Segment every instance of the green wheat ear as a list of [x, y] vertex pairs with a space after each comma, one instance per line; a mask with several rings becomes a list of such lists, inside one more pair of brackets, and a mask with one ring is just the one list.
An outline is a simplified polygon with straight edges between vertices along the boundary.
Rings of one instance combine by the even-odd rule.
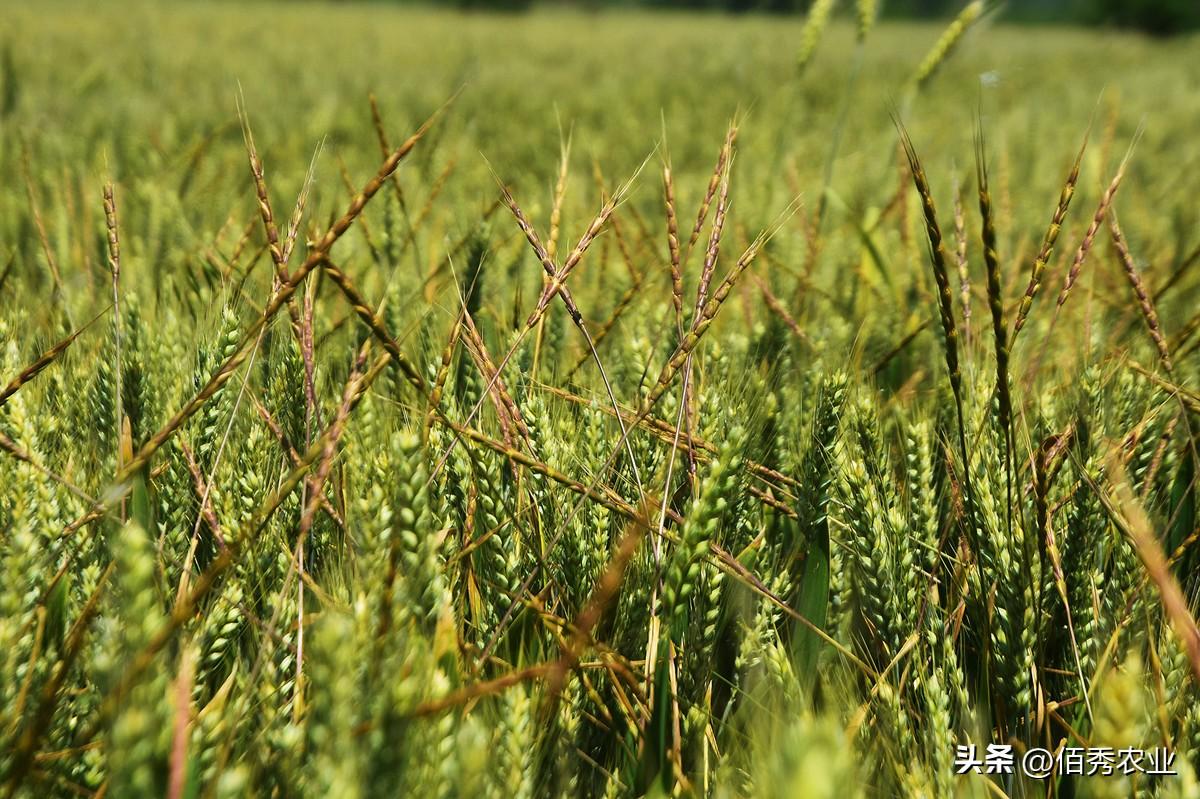
[[391, 542], [392, 554], [403, 578], [405, 588], [403, 606], [426, 634], [432, 636], [438, 619], [448, 601], [443, 576], [443, 564], [439, 552], [439, 532], [434, 522], [430, 506], [425, 452], [418, 433], [407, 431], [393, 435], [391, 467], [393, 471], [389, 478], [393, 481]]
[[352, 798], [365, 796], [363, 780], [363, 748], [354, 744], [353, 728], [357, 719], [359, 688], [357, 659], [346, 656], [346, 644], [356, 641], [353, 623], [341, 614], [331, 613], [323, 616], [312, 632], [311, 683], [321, 688], [313, 692], [304, 726], [309, 748], [317, 755], [310, 761], [309, 789], [330, 795]]
[[919, 65], [911, 80], [912, 86], [919, 91], [923, 88], [959, 45], [961, 40], [971, 26], [981, 18], [987, 7], [987, 0], [971, 0], [945, 30]]
[[[166, 789], [163, 777], [169, 742], [169, 706], [164, 702], [167, 677], [161, 667], [155, 667], [142, 675], [128, 688], [125, 700], [111, 720], [108, 732], [107, 769], [114, 788], [132, 795], [144, 795]], [[152, 543], [146, 531], [135, 521], [116, 530], [110, 545], [117, 565], [112, 624], [115, 628], [105, 660], [107, 679], [110, 685], [124, 684], [123, 663], [141, 652], [161, 627], [164, 617], [155, 581], [155, 562]]]
[[[799, 467], [802, 481], [796, 508], [797, 519], [794, 525], [785, 520], [782, 525], [790, 534], [791, 540], [779, 542], [776, 552], [781, 577], [787, 587], [784, 594], [803, 616], [821, 628], [838, 623], [836, 613], [831, 617], [828, 610], [833, 602], [830, 588], [839, 582], [832, 574], [834, 559], [829, 513], [835, 478], [835, 453], [848, 381], [844, 374], [835, 372], [824, 380], [820, 387], [817, 407], [808, 436], [808, 445]], [[811, 675], [825, 643], [813, 632], [798, 622], [793, 627], [792, 655], [798, 675]]]
[[[1200, 320], [1194, 309], [1200, 248], [1186, 225], [1195, 195], [1185, 104], [1155, 109], [1148, 157], [1110, 172], [1128, 120], [1111, 92], [1099, 103], [1098, 147], [1057, 153], [1051, 131], [1087, 117], [1104, 70], [1139, 56], [1121, 82], [1134, 98], [1182, 93], [1173, 42], [1149, 52], [1128, 35], [982, 26], [994, 3], [962, 0], [941, 24], [899, 23], [879, 0], [811, 0], [805, 19], [653, 18], [656, 45], [632, 53], [649, 18], [565, 13], [521, 20], [372, 6], [370, 14], [315, 4], [240, 9], [237, 37], [220, 10], [163, 8], [153, 16], [157, 47], [144, 47], [144, 20], [91, 3], [66, 16], [5, 7], [23, 35], [0, 39], [0, 152], [0, 272], [0, 796], [333, 797], [942, 797], [1038, 794], [1034, 780], [956, 773], [957, 745], [1172, 747], [1179, 778], [1058, 780], [1059, 795], [1193, 797], [1200, 754], [1197, 659], [1185, 643], [1197, 595], [1194, 428]], [[870, 111], [896, 88], [926, 142], [925, 158]], [[372, 43], [401, 39], [425, 81], [381, 81]], [[229, 71], [250, 75], [239, 110], [257, 115], [257, 142], [226, 127]], [[452, 64], [470, 64], [496, 39], [453, 107], [428, 115]], [[975, 156], [977, 195], [968, 203], [958, 179], [938, 217], [939, 181]], [[605, 187], [665, 141], [659, 174]], [[776, 88], [812, 113], [758, 113]], [[71, 123], [35, 136], [29, 123], [64, 107]], [[991, 151], [961, 121], [981, 101]], [[599, 187], [579, 191], [574, 134]], [[1010, 69], [1015, 59], [1063, 80], [1030, 82]], [[1032, 308], [1050, 279], [1059, 283], [1054, 314]], [[70, 50], [97, 54], [98, 67], [71, 71]], [[1038, 129], [1027, 113], [1053, 99], [1056, 115]], [[544, 100], [569, 95], [558, 131]], [[1090, 195], [1088, 218], [1068, 218], [1076, 194]], [[479, 144], [513, 189], [495, 188]], [[1072, 293], [1072, 325], [1051, 320]]]
[[815, 0], [810, 7], [804, 27], [801, 32], [801, 39], [797, 61], [799, 69], [803, 70], [808, 64], [814, 54], [836, 5], [836, 0]]
[[698, 496], [685, 518], [679, 542], [671, 551], [664, 568], [662, 602], [664, 626], [672, 640], [680, 642], [686, 629], [689, 603], [698, 586], [703, 568], [702, 561], [710, 543], [717, 538], [723, 524], [731, 520], [727, 516], [736, 498], [742, 461], [740, 452], [747, 432], [741, 427], [735, 427], [728, 432], [726, 440], [702, 479]]

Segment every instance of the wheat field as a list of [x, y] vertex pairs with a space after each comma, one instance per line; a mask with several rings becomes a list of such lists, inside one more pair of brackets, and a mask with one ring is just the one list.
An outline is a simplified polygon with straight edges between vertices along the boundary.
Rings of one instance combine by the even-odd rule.
[[[936, 23], [878, 20], [875, 2], [817, 3], [801, 17], [541, 10], [525, 15], [462, 14], [378, 3], [54, 3], [0, 12], [0, 795], [10, 797], [455, 796], [1200, 797], [1197, 466], [1200, 267], [1200, 39], [1004, 24], [982, 0]], [[1055, 773], [968, 767], [998, 752], [1051, 754]], [[1067, 769], [1068, 753], [1142, 751], [1138, 768]]]

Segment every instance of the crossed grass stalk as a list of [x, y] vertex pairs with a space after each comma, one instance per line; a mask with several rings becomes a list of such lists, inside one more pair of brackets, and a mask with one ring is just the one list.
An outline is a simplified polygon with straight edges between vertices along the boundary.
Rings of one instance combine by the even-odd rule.
[[[1075, 448], [1086, 444], [1069, 428], [1047, 436], [1038, 453], [1020, 466], [1015, 464], [1014, 428], [1021, 417], [1008, 385], [1007, 355], [1023, 321], [1006, 341], [1001, 256], [997, 251], [997, 232], [981, 136], [976, 177], [979, 185], [980, 238], [997, 371], [994, 380], [979, 380], [970, 369], [970, 347], [955, 337], [954, 293], [950, 290], [950, 259], [936, 221], [931, 186], [910, 146], [909, 170], [917, 188], [928, 239], [930, 241], [938, 317], [943, 329], [943, 347], [957, 422], [917, 425], [912, 433], [917, 461], [934, 463], [933, 452], [921, 455], [920, 438], [943, 435], [951, 426], [957, 426], [959, 473], [951, 465], [945, 470], [945, 493], [940, 498], [927, 496], [930, 487], [918, 486], [912, 477], [903, 479], [895, 496], [888, 496], [888, 479], [893, 474], [892, 420], [885, 414], [873, 419], [873, 401], [861, 399], [853, 416], [857, 445], [867, 459], [862, 468], [872, 487], [863, 493], [880, 492], [882, 499], [853, 508], [864, 514], [862, 529], [884, 531], [896, 564], [921, 563], [928, 572], [928, 597], [915, 603], [922, 605], [920, 629], [906, 630], [905, 617], [875, 608], [875, 630], [887, 630], [887, 662], [871, 663], [865, 648], [844, 644], [835, 625], [825, 626], [807, 608], [830, 603], [818, 591], [811, 596], [804, 593], [821, 585], [822, 557], [818, 532], [817, 546], [785, 547], [804, 539], [795, 530], [780, 542], [771, 531], [759, 531], [748, 542], [729, 538], [720, 509], [722, 501], [736, 507], [738, 519], [756, 518], [757, 513], [773, 513], [785, 524], [802, 523], [801, 532], [820, 525], [830, 508], [828, 493], [847, 479], [843, 471], [834, 471], [828, 454], [837, 450], [844, 381], [829, 380], [810, 423], [784, 422], [783, 436], [810, 443], [805, 457], [781, 464], [769, 451], [755, 452], [756, 436], [739, 430], [734, 447], [707, 438], [699, 432], [711, 423], [723, 395], [703, 385], [703, 371], [694, 368], [701, 346], [744, 273], [764, 251], [778, 227], [775, 225], [748, 243], [721, 280], [716, 279], [720, 263], [730, 260], [721, 245], [729, 225], [733, 158], [732, 136], [726, 142], [702, 200], [702, 208], [685, 249], [681, 246], [670, 160], [663, 165], [667, 228], [666, 257], [659, 262], [671, 273], [670, 303], [663, 327], [674, 327], [675, 344], [648, 373], [645, 391], [624, 408], [615, 400], [616, 386], [604, 377], [609, 397], [598, 409], [621, 428], [620, 439], [607, 457], [595, 456], [603, 465], [593, 470], [593, 478], [578, 480], [550, 464], [550, 441], [540, 458], [532, 449], [547, 437], [540, 414], [545, 406], [529, 402], [530, 385], [520, 378], [510, 382], [501, 375], [510, 359], [518, 357], [519, 345], [510, 344], [505, 356], [498, 362], [490, 356], [486, 333], [470, 303], [462, 297], [440, 358], [426, 365], [408, 360], [394, 319], [385, 313], [387, 294], [379, 303], [371, 303], [348, 268], [333, 259], [331, 248], [359, 217], [368, 201], [392, 181], [396, 202], [404, 209], [409, 198], [400, 191], [390, 153], [383, 168], [352, 202], [350, 210], [323, 235], [314, 236], [299, 272], [280, 274], [280, 256], [284, 255], [277, 238], [273, 248], [269, 228], [274, 225], [260, 159], [250, 154], [258, 223], [267, 239], [266, 254], [275, 268], [271, 298], [244, 333], [234, 328], [231, 353], [217, 361], [212, 375], [203, 375], [196, 393], [136, 450], [128, 437], [118, 438], [117, 446], [130, 446], [116, 464], [118, 483], [97, 501], [84, 491], [73, 492], [89, 510], [67, 527], [80, 532], [85, 524], [107, 517], [118, 524], [124, 514], [112, 510], [128, 499], [134, 517], [142, 517], [147, 485], [163, 475], [153, 470], [153, 458], [161, 456], [196, 414], [207, 413], [240, 367], [248, 371], [252, 353], [280, 310], [290, 308], [307, 275], [320, 276], [348, 301], [354, 319], [367, 334], [356, 340], [327, 426], [319, 425], [303, 441], [290, 441], [278, 419], [250, 393], [255, 412], [280, 444], [285, 467], [280, 480], [248, 518], [233, 524], [219, 516], [220, 506], [199, 500], [195, 525], [207, 524], [214, 534], [223, 529], [229, 546], [217, 550], [159, 627], [135, 644], [129, 667], [75, 738], [81, 745], [99, 739], [108, 722], [120, 714], [122, 702], [137, 690], [146, 675], [161, 668], [168, 646], [188, 625], [208, 618], [203, 610], [214, 592], [220, 593], [231, 571], [268, 544], [274, 516], [286, 503], [293, 503], [297, 488], [303, 487], [303, 501], [296, 505], [299, 537], [289, 542], [289, 564], [275, 614], [294, 613], [298, 608], [282, 600], [293, 580], [316, 593], [323, 608], [316, 623], [321, 627], [313, 642], [316, 660], [310, 666], [321, 682], [308, 692], [330, 688], [330, 694], [318, 693], [314, 707], [300, 699], [292, 709], [292, 719], [309, 719], [314, 735], [309, 744], [316, 748], [316, 761], [332, 764], [348, 748], [322, 748], [315, 734], [331, 726], [344, 732], [351, 721], [329, 713], [329, 698], [353, 695], [332, 668], [327, 654], [331, 639], [352, 634], [345, 624], [325, 627], [350, 611], [341, 601], [321, 592], [308, 575], [299, 551], [300, 542], [319, 533], [320, 512], [336, 527], [353, 529], [355, 519], [337, 520], [336, 498], [328, 493], [342, 452], [354, 444], [346, 444], [347, 423], [361, 404], [364, 429], [376, 424], [381, 393], [370, 391], [391, 368], [418, 396], [417, 405], [398, 404], [401, 425], [417, 420], [416, 427], [431, 444], [415, 445], [410, 439], [401, 449], [409, 455], [427, 446], [436, 469], [439, 450], [431, 445], [440, 435], [475, 453], [489, 449], [525, 472], [536, 475], [580, 497], [567, 513], [564, 531], [585, 509], [600, 504], [621, 520], [611, 557], [583, 604], [569, 613], [549, 609], [554, 589], [544, 581], [534, 590], [540, 563], [516, 590], [507, 589], [510, 603], [484, 648], [471, 654], [488, 662], [487, 670], [473, 670], [476, 681], [418, 700], [405, 709], [406, 717], [437, 718], [430, 734], [442, 737], [453, 711], [482, 705], [487, 697], [508, 691], [514, 707], [522, 705], [516, 700], [535, 685], [545, 688], [534, 712], [548, 730], [579, 711], [614, 725], [614, 714], [602, 702], [584, 694], [608, 690], [629, 692], [628, 715], [637, 730], [637, 741], [625, 747], [626, 756], [645, 765], [668, 765], [658, 776], [682, 790], [710, 787], [713, 775], [707, 767], [696, 767], [693, 757], [718, 751], [707, 742], [698, 749], [693, 746], [697, 734], [715, 741], [726, 720], [705, 717], [716, 710], [709, 699], [695, 700], [695, 690], [726, 677], [692, 670], [698, 659], [715, 650], [728, 599], [734, 591], [747, 590], [771, 621], [757, 628], [762, 637], [747, 642], [747, 662], [768, 663], [786, 686], [795, 670], [781, 647], [790, 636], [797, 641], [810, 641], [785, 630], [782, 619], [800, 627], [820, 644], [807, 650], [844, 666], [862, 683], [861, 706], [852, 714], [852, 737], [870, 749], [870, 737], [876, 735], [897, 747], [888, 764], [897, 784], [918, 784], [924, 760], [938, 760], [956, 736], [961, 740], [967, 725], [956, 719], [967, 712], [971, 701], [957, 647], [965, 648], [964, 626], [968, 637], [979, 633], [950, 598], [965, 597], [977, 613], [987, 586], [982, 574], [973, 597], [969, 580], [955, 554], [945, 553], [944, 540], [960, 532], [975, 539], [966, 555], [982, 567], [984, 556], [998, 546], [997, 538], [1029, 514], [1036, 518], [1035, 532], [1045, 540], [1043, 574], [1049, 564], [1068, 622], [1072, 620], [1068, 597], [1079, 574], [1062, 568], [1067, 552], [1056, 552], [1054, 519], [1060, 510], [1086, 497], [1118, 498], [1104, 509], [1138, 541], [1138, 553], [1151, 566], [1154, 584], [1168, 598], [1172, 623], [1181, 631], [1185, 658], [1192, 650], [1194, 623], [1188, 625], [1186, 603], [1171, 588], [1169, 566], [1188, 553], [1182, 542], [1168, 558], [1154, 560], [1154, 540], [1143, 534], [1151, 523], [1137, 518], [1132, 492], [1117, 478], [1112, 492], [1103, 478], [1092, 480], [1077, 476]], [[662, 608], [651, 600], [650, 616], [665, 622], [664, 656], [638, 664], [636, 658], [614, 652], [603, 641], [611, 623], [610, 611], [634, 585], [643, 554], [641, 543], [647, 536], [663, 547], [666, 569], [660, 578], [653, 568], [646, 587], [662, 585]], [[1158, 413], [1142, 417], [1141, 398], [1113, 391], [1134, 421], [1122, 462], [1131, 464], [1133, 479], [1143, 481], [1136, 490], [1147, 502], [1157, 502], [1164, 474], [1171, 474], [1178, 464], [1179, 447], [1170, 445], [1176, 429]], [[1150, 372], [1150, 385], [1172, 392], [1189, 413], [1195, 398], [1180, 382], [1187, 378], [1176, 374], [1180, 357], [1165, 358], [1169, 341], [1114, 216], [1109, 216], [1109, 232], [1117, 246], [1120, 264], [1135, 297], [1167, 379]], [[673, 503], [670, 465], [660, 498], [646, 490], [662, 472], [648, 472], [631, 500], [607, 484], [612, 468], [622, 454], [645, 464], [641, 436], [670, 447], [669, 465], [677, 452], [689, 460], [685, 484], [691, 497], [682, 504]], [[21, 781], [40, 774], [35, 763], [41, 739], [55, 722], [57, 706], [64, 698], [65, 674], [71, 665], [61, 660], [44, 688], [34, 699], [34, 692], [26, 692], [25, 703], [37, 705], [34, 724], [25, 727], [19, 743], [17, 781], [9, 784], [14, 792]], [[562, 220], [552, 222], [548, 247], [540, 248], [540, 240], [514, 200], [507, 202], [502, 188], [501, 204], [507, 205], [546, 273], [532, 318], [538, 328], [557, 294], [569, 314], [580, 311], [566, 285], [565, 268], [556, 265], [552, 250]], [[518, 614], [533, 620], [547, 633], [544, 644], [529, 654], [539, 658], [535, 663], [512, 663], [504, 660], [514, 649], [493, 647], [503, 636], [525, 634], [514, 621]], [[28, 395], [25, 387], [36, 380], [55, 380], [56, 372], [47, 368], [58, 363], [79, 333], [22, 371], [6, 393], [15, 413]], [[479, 375], [474, 379], [478, 396], [470, 395], [466, 405], [453, 405], [448, 396], [453, 363], [460, 349]], [[618, 232], [627, 220], [640, 225], [632, 207], [615, 205], [601, 225], [589, 225], [586, 234], [594, 241], [607, 224], [626, 263], [632, 263], [636, 257]], [[553, 495], [542, 494], [533, 480], [518, 483], [528, 491], [513, 501], [517, 509], [501, 509], [514, 518], [501, 522], [514, 525], [524, 506], [540, 505], [535, 511], [562, 521]], [[305, 307], [298, 309], [299, 323], [289, 331], [302, 360], [305, 346], [318, 347], [311, 332], [316, 290], [306, 287]], [[709, 228], [698, 275], [698, 291], [689, 319], [684, 319], [683, 280], [694, 248]], [[418, 467], [400, 467], [405, 478], [422, 484], [396, 503], [397, 510], [415, 510], [418, 502], [428, 502], [433, 479]], [[7, 434], [1, 441], [16, 460], [70, 491], [72, 482], [40, 465], [38, 455], [21, 447]], [[913, 522], [913, 530], [922, 530], [923, 550], [907, 538], [908, 518], [926, 517], [904, 512], [908, 502], [935, 509], [926, 515], [949, 523], [941, 535], [930, 535], [929, 522]], [[203, 497], [216, 480], [215, 468], [206, 475], [185, 441], [180, 448], [190, 467], [187, 474], [196, 494]], [[927, 717], [933, 737], [929, 755], [908, 756], [916, 746], [912, 721]], [[314, 379], [308, 364], [300, 364], [308, 395], [300, 414], [309, 420], [319, 415]], [[793, 330], [806, 318], [777, 296], [772, 310], [780, 323]], [[387, 718], [364, 722], [337, 741], [368, 740], [388, 724]], [[939, 666], [927, 671], [911, 657], [936, 651], [923, 642], [923, 636], [946, 631], [934, 660]], [[483, 422], [473, 426], [481, 408], [490, 398], [500, 420], [499, 437], [486, 433]], [[1005, 708], [1001, 702], [998, 727], [1001, 735], [1025, 722], [1020, 708]], [[829, 531], [826, 580], [833, 582], [841, 544], [836, 528]], [[85, 612], [67, 639], [72, 649], [84, 646], [83, 636], [95, 610]], [[1061, 226], [1079, 169], [1078, 159], [1051, 228]], [[569, 390], [546, 387], [545, 393], [579, 406], [593, 401]], [[969, 430], [992, 424], [991, 395], [995, 393], [1000, 421], [998, 433], [986, 436]], [[373, 627], [380, 635], [404, 634], [403, 614]], [[586, 661], [590, 652], [603, 659], [610, 678], [602, 683], [588, 676], [596, 664]], [[1121, 629], [1137, 614], [1125, 613], [1114, 632], [1102, 663], [1115, 656]], [[553, 784], [550, 755], [538, 757], [539, 785]], [[1005, 529], [976, 521], [1004, 504]], [[552, 190], [560, 218], [563, 203], [566, 158], [560, 164], [560, 182]], [[664, 399], [675, 401], [675, 420], [659, 418], [652, 411]], [[797, 408], [799, 388], [780, 388], [777, 402]], [[388, 241], [367, 245], [381, 255], [404, 221], [388, 222]], [[1137, 579], [1125, 592], [1140, 613], [1148, 608], [1138, 593]], [[922, 580], [904, 582], [906, 602], [922, 594]], [[265, 653], [259, 653], [250, 682], [256, 683], [269, 664]], [[234, 762], [234, 737], [221, 744], [223, 764]], [[716, 358], [706, 366], [715, 375], [728, 376], [728, 363]], [[1031, 586], [1040, 603], [1051, 605], [1057, 600], [1040, 586]], [[1093, 689], [1107, 685], [1103, 668], [1091, 686], [1083, 686], [1085, 702]], [[172, 784], [177, 787], [183, 756], [172, 754]], [[758, 481], [752, 491], [731, 478], [744, 472]], [[945, 763], [935, 768], [934, 783], [946, 789]], [[878, 592], [863, 594], [861, 610], [870, 612]], [[110, 577], [105, 571], [90, 592], [96, 598]], [[183, 693], [191, 681], [183, 668], [175, 687]], [[631, 777], [608, 774], [609, 785], [621, 787]], [[1048, 265], [1053, 238], [1034, 264]], [[665, 734], [656, 740], [646, 734], [656, 720]], [[1084, 241], [1090, 246], [1100, 231], [1094, 220]], [[457, 556], [461, 563], [483, 542], [467, 541], [467, 554]], [[904, 350], [916, 339], [902, 341], [896, 353], [887, 358], [905, 357]], [[1125, 420], [1110, 424], [1114, 434], [1125, 436]], [[392, 587], [401, 577], [398, 566], [387, 569]], [[237, 250], [253, 250], [246, 234], [238, 240]], [[774, 296], [766, 279], [758, 286], [764, 297]], [[1078, 678], [1085, 683], [1080, 654], [1075, 655]], [[551, 551], [564, 541], [558, 534], [547, 542]], [[992, 450], [1003, 450], [996, 470], [991, 460]], [[264, 626], [274, 630], [282, 615], [272, 616]], [[136, 545], [140, 538], [127, 528], [124, 538]], [[113, 309], [120, 321], [113, 328], [121, 331], [126, 314]], [[1048, 722], [1040, 710], [1036, 726], [1040, 732]], [[1127, 569], [1130, 550], [1122, 550], [1121, 568]], [[981, 647], [993, 647], [991, 634], [983, 635]], [[614, 320], [629, 306], [619, 301]], [[376, 107], [376, 130], [385, 129]], [[600, 337], [589, 340], [593, 357]], [[465, 411], [467, 422], [461, 422], [452, 414]], [[955, 460], [939, 449], [936, 459]], [[738, 540], [737, 549], [725, 549], [729, 540]], [[304, 636], [304, 619], [293, 635]], [[916, 553], [934, 552], [928, 562]], [[1122, 538], [1105, 544], [1119, 549]], [[1071, 704], [1056, 704], [1050, 715]], [[114, 298], [119, 306], [123, 298], [118, 288]], [[666, 676], [646, 681], [646, 673]], [[686, 609], [696, 611], [695, 626]], [[1172, 686], [1187, 685], [1170, 676]], [[1089, 632], [1087, 648], [1096, 649]], [[1107, 473], [1117, 475], [1117, 466], [1108, 467]], [[676, 401], [671, 388], [681, 386]], [[448, 481], [449, 467], [439, 478]], [[298, 673], [304, 660], [295, 658]], [[915, 673], [917, 689], [909, 687]], [[125, 403], [120, 399], [114, 404], [122, 410]], [[996, 488], [1002, 481], [1004, 498]], [[1010, 652], [996, 653], [998, 661]], [[793, 569], [801, 565], [799, 580]], [[990, 608], [981, 609], [990, 620]]]

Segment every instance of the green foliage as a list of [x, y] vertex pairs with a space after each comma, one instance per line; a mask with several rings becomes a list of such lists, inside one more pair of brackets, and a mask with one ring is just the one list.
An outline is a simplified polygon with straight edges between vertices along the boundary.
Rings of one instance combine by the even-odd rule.
[[[139, 6], [134, 14], [69, 3], [7, 10], [0, 66], [0, 796], [487, 796], [980, 796], [1194, 796], [1200, 741], [1195, 658], [1161, 596], [1177, 584], [1187, 615], [1196, 612], [1197, 236], [1192, 224], [1200, 167], [1192, 137], [1200, 115], [1190, 43], [984, 25], [991, 4], [957, 4], [958, 22], [902, 26], [885, 19], [889, 3], [820, 3], [809, 20], [620, 14], [458, 15], [378, 4], [246, 6]], [[1013, 779], [955, 772], [956, 745], [1069, 746], [1079, 739], [1117, 746], [1172, 746], [1178, 780]], [[1000, 327], [1018, 305], [1083, 131], [1095, 119], [1071, 205], [1052, 224], [1060, 246], [1040, 265], [1019, 338], [961, 312], [994, 300]], [[1102, 241], [1074, 256], [1110, 177], [1144, 114], [1148, 121], [1117, 200], [1133, 270]], [[974, 108], [983, 108], [991, 226], [948, 199], [956, 166], [971, 163]], [[897, 97], [923, 170], [918, 195], [887, 108]], [[999, 404], [995, 340], [1010, 342], [1011, 414]], [[1073, 262], [1084, 265], [1070, 298], [1057, 308], [1045, 298]], [[409, 145], [400, 144], [464, 82], [464, 92]], [[391, 147], [405, 157], [353, 200]], [[256, 153], [238, 133], [237, 76]], [[714, 173], [713, 160], [732, 116], [738, 132]], [[106, 227], [101, 185], [115, 182], [115, 216]], [[932, 271], [925, 245], [934, 222], [943, 238]], [[119, 286], [112, 286], [110, 233], [120, 241]], [[523, 223], [498, 199], [497, 174], [511, 192]], [[1145, 569], [1156, 546], [1169, 560], [1164, 573]], [[1132, 297], [1130, 271], [1151, 289]]]
[[1188, 0], [1098, 0], [1090, 12], [1094, 18], [1107, 23], [1136, 28], [1155, 34], [1161, 35], [1200, 28], [1200, 7]]

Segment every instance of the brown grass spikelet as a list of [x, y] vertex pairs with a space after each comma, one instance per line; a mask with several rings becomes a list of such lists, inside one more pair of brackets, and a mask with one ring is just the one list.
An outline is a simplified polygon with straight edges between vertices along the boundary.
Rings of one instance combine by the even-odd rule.
[[265, 169], [254, 140], [245, 111], [239, 98], [238, 109], [253, 182], [255, 190], [259, 216], [262, 222], [272, 261], [281, 282], [287, 279], [280, 271], [283, 267], [284, 259], [277, 225], [270, 200], [265, 178]]
[[999, 257], [996, 248], [996, 237], [983, 136], [981, 130], [976, 137], [977, 176], [981, 225], [981, 233], [986, 271], [987, 293], [991, 315], [997, 368], [996, 379], [996, 388], [999, 401], [1000, 423], [1005, 436], [1009, 435], [1012, 413], [1012, 406], [1008, 374], [1009, 348], [1003, 310], [1003, 288], [1001, 282]]
[[117, 212], [114, 187], [111, 183], [106, 183], [103, 190], [103, 198], [108, 249], [108, 263], [114, 286], [118, 286], [121, 269], [121, 254], [117, 218]]
[[4, 389], [0, 391], [0, 407], [3, 407], [5, 403], [25, 385], [31, 381], [65, 352], [76, 339], [89, 327], [111, 309], [108, 306], [80, 328], [55, 344], [47, 350], [32, 363], [11, 379]]
[[360, 294], [344, 271], [327, 259], [322, 259], [322, 271], [348, 299], [354, 311], [363, 321], [393, 359], [409, 381], [422, 395], [429, 395], [425, 380], [415, 365], [400, 351], [398, 342], [388, 333], [378, 314], [374, 312], [364, 297]]
[[1174, 368], [1166, 339], [1163, 333], [1155, 306], [1121, 229], [1114, 209], [1109, 210], [1109, 227], [1114, 246], [1122, 264], [1126, 276], [1138, 300], [1140, 311], [1149, 333], [1155, 345], [1164, 368], [1170, 375]]
[[686, 249], [684, 260], [686, 261], [699, 237], [707, 217], [712, 201], [718, 190], [728, 162], [732, 155], [738, 133], [737, 123], [731, 123], [728, 129], [700, 206]]
[[577, 326], [582, 320], [582, 315], [577, 306], [570, 291], [564, 284], [560, 283], [551, 288], [560, 271], [540, 237], [507, 186], [501, 182], [500, 186], [502, 198], [538, 259], [547, 279], [543, 288], [543, 302], [547, 304], [556, 293], [561, 296], [568, 313]]
[[1085, 261], [1093, 245], [1096, 236], [1124, 177], [1130, 157], [1140, 135], [1140, 127], [1131, 144], [1116, 173], [1102, 195], [1090, 224], [1077, 250], [1063, 286], [1056, 301], [1055, 318], [1066, 300], [1079, 275]]
[[290, 257], [299, 235], [300, 228], [314, 182], [316, 163], [323, 149], [323, 142], [315, 150], [303, 183], [302, 188], [297, 197], [286, 231], [282, 251], [282, 259], [285, 265], [290, 261]]
[[730, 168], [732, 164], [732, 158], [727, 163], [722, 178], [708, 244], [706, 249], [698, 287], [696, 305], [694, 312], [697, 316], [705, 304], [720, 250], [720, 245], [728, 209], [728, 199], [730, 180]]
[[681, 251], [678, 233], [678, 225], [672, 173], [670, 164], [668, 160], [664, 162], [663, 171], [664, 194], [666, 209], [667, 232], [671, 283], [671, 297], [675, 315], [677, 334], [682, 337], [683, 314], [682, 309], [683, 281], [681, 263]]
[[[975, 515], [976, 510], [970, 474], [961, 374], [956, 327], [953, 311], [953, 301], [949, 278], [949, 256], [937, 218], [933, 195], [925, 173], [906, 130], [899, 119], [894, 118], [914, 183], [921, 199], [929, 247], [929, 255], [937, 290], [939, 315], [944, 334], [945, 358], [958, 421], [959, 447], [962, 460], [963, 482], [965, 493], [966, 528], [969, 542], [976, 553], [980, 552]], [[984, 584], [982, 559], [977, 557], [976, 562], [980, 575], [981, 584]]]
[[587, 250], [609, 221], [616, 209], [626, 200], [633, 185], [646, 162], [644, 160], [631, 177], [622, 185], [617, 188], [613, 195], [605, 200], [600, 210], [589, 225], [563, 263], [556, 278], [556, 282], [564, 280], [579, 263]]
[[929, 246], [930, 260], [936, 285], [939, 314], [945, 338], [945, 356], [952, 389], [956, 396], [961, 394], [961, 372], [959, 362], [957, 327], [954, 316], [953, 299], [949, 276], [949, 265], [951, 257], [946, 246], [937, 218], [933, 195], [925, 173], [907, 132], [897, 118], [896, 122], [904, 151], [908, 160], [913, 181], [921, 200]]
[[530, 433], [517, 404], [506, 385], [471, 315], [464, 306], [462, 313], [464, 340], [468, 352], [490, 388], [488, 394], [492, 399], [500, 422], [508, 437], [507, 428], [514, 425], [521, 436], [527, 443], [530, 438]]
[[[773, 226], [761, 232], [749, 245], [718, 286], [699, 313], [694, 323], [661, 371], [655, 383], [644, 399], [638, 415], [644, 417], [661, 397], [713, 322], [724, 302], [743, 273], [755, 260], [766, 244], [780, 228], [782, 222], [776, 222]], [[794, 201], [783, 214], [783, 218], [790, 217], [797, 206]]]
[[149, 438], [129, 462], [125, 464], [120, 477], [125, 478], [144, 466], [161, 446], [225, 384], [248, 357], [259, 332], [295, 293], [309, 273], [323, 262], [333, 246], [350, 227], [404, 159], [456, 98], [456, 93], [432, 115], [404, 142], [391, 153], [374, 175], [353, 199], [347, 209], [313, 245], [307, 258], [271, 298], [260, 316], [247, 330], [233, 353], [213, 374], [202, 388], [156, 433]]
[[1040, 287], [1044, 271], [1051, 255], [1076, 188], [1079, 176], [1080, 164], [1088, 142], [1088, 137], [1085, 133], [1084, 140], [1073, 163], [1062, 189], [1049, 226], [1044, 236], [1042, 244], [1032, 264], [1029, 282], [1019, 304], [1016, 314], [1011, 336], [1011, 343], [1015, 343], [1016, 338], [1026, 321], [1034, 299]]

